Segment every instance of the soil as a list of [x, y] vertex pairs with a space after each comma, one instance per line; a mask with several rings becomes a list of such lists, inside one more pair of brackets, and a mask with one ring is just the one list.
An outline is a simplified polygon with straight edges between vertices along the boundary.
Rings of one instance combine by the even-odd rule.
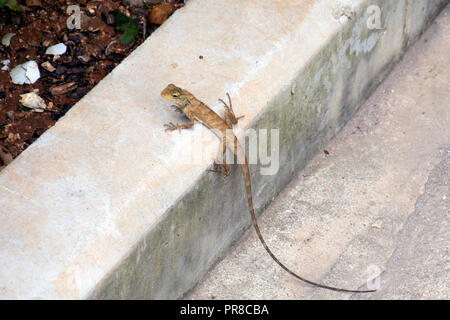
[[[8, 70], [0, 71], [0, 170], [16, 157], [60, 118], [80, 99], [152, 33], [175, 10], [183, 5], [183, 0], [168, 0], [169, 5], [155, 1], [145, 7], [136, 7], [129, 5], [129, 1], [109, 0], [98, 1], [40, 0], [18, 1], [24, 12], [17, 12], [4, 8], [0, 8], [0, 40], [6, 33], [15, 33], [8, 47], [0, 43], [0, 61], [10, 59]], [[33, 84], [18, 85], [12, 82], [9, 71], [16, 66], [30, 60], [36, 61], [39, 66], [40, 78]], [[130, 44], [121, 44], [119, 38], [124, 31], [116, 30], [113, 11], [117, 9], [138, 22], [139, 33]], [[36, 112], [21, 105], [20, 95], [35, 91], [47, 103], [47, 109], [43, 112]], [[67, 13], [67, 6], [77, 4], [81, 12], [81, 29], [68, 29], [67, 21], [71, 13]], [[59, 57], [45, 54], [47, 47], [63, 42], [67, 47], [67, 51]]]

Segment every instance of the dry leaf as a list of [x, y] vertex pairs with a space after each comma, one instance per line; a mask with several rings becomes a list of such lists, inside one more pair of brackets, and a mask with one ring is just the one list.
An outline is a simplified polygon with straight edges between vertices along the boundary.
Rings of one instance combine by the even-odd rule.
[[46, 70], [50, 72], [53, 72], [57, 69], [49, 62], [47, 61], [41, 64], [41, 66]]
[[52, 95], [59, 95], [64, 94], [73, 90], [77, 88], [77, 84], [75, 82], [72, 82], [68, 83], [50, 88], [50, 93], [51, 91]]
[[32, 111], [37, 112], [43, 112], [46, 108], [47, 107], [45, 102], [40, 96], [35, 93], [37, 92], [30, 92], [28, 93], [22, 94], [20, 95], [21, 99], [20, 101], [22, 105], [28, 108], [32, 109]]
[[13, 159], [12, 155], [11, 155], [7, 149], [1, 146], [0, 147], [0, 160], [2, 160], [3, 164], [6, 165], [10, 163]]
[[42, 7], [42, 2], [39, 0], [26, 0], [25, 2], [27, 7], [36, 6]]
[[166, 21], [174, 9], [174, 5], [170, 4], [160, 4], [153, 7], [149, 15], [149, 22], [154, 24], [158, 24], [159, 25]]

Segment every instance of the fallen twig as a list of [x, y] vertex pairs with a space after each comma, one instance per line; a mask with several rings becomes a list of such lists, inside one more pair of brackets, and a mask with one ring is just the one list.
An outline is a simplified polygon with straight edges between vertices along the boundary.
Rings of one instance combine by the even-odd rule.
[[6, 165], [13, 161], [13, 157], [12, 156], [7, 149], [1, 146], [0, 147], [0, 160], [2, 160], [3, 164]]

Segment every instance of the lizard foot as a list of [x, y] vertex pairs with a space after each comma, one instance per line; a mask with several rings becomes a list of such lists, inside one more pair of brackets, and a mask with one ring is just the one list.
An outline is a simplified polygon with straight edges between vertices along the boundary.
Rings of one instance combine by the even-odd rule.
[[167, 123], [169, 124], [164, 124], [165, 130], [166, 131], [173, 131], [179, 129], [177, 130], [181, 131], [180, 125], [172, 123], [172, 122]]
[[227, 178], [231, 173], [231, 171], [227, 171], [223, 166], [219, 164], [214, 161], [213, 164], [213, 169], [208, 169], [207, 171], [213, 172], [216, 173], [220, 173], [222, 177], [222, 184], [223, 186], [226, 185], [229, 180]]
[[213, 164], [213, 169], [209, 169], [208, 171], [222, 174], [224, 178], [228, 177], [231, 173], [231, 171], [226, 169], [223, 165], [219, 164], [214, 161]]

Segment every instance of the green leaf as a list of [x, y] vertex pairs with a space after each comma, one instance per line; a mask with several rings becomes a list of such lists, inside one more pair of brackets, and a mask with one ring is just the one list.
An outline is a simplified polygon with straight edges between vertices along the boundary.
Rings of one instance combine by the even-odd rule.
[[119, 10], [117, 9], [113, 11], [114, 19], [115, 23], [114, 23], [116, 30], [120, 30], [124, 33], [120, 36], [119, 41], [121, 44], [125, 45], [131, 42], [135, 39], [138, 34], [139, 30], [137, 21], [133, 19], [128, 17]]
[[10, 9], [18, 12], [22, 12], [24, 10], [18, 5], [17, 0], [0, 0], [0, 7], [2, 7], [6, 6]]

